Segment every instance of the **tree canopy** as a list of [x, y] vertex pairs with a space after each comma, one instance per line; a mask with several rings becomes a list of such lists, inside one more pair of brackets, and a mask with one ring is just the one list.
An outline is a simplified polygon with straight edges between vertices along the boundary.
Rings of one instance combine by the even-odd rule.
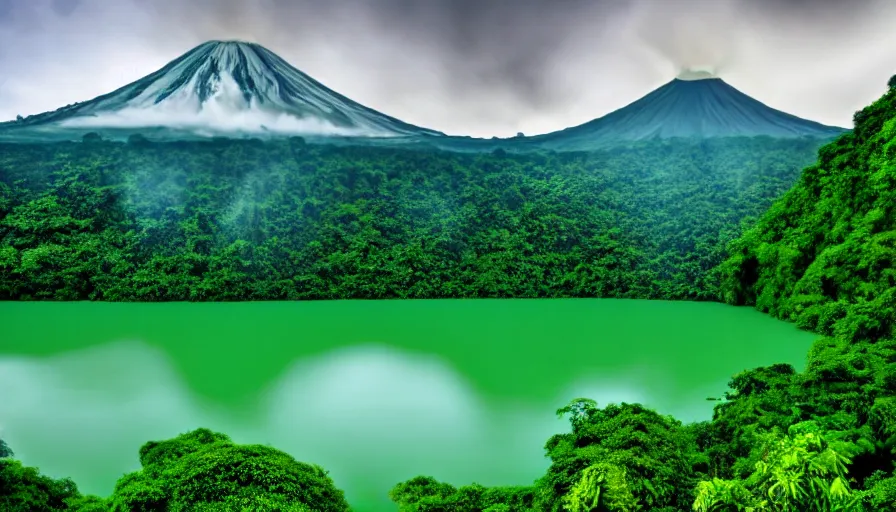
[[204, 429], [199, 429], [166, 441], [146, 443], [140, 450], [141, 470], [124, 476], [118, 481], [110, 501], [111, 512], [126, 512], [138, 510], [164, 510], [172, 512], [213, 511], [347, 512], [348, 505], [341, 490], [337, 489], [325, 470], [318, 466], [299, 462], [287, 454], [266, 446], [234, 444], [227, 436]]
[[728, 247], [729, 257], [721, 267], [722, 291], [725, 301], [734, 304], [749, 304], [776, 317], [794, 321], [803, 328], [856, 341], [892, 338], [896, 327], [896, 89], [890, 89], [884, 96], [856, 114], [854, 131], [821, 148], [817, 163], [806, 168], [793, 188], [780, 199], [748, 230]]
[[796, 181], [800, 169], [811, 161], [820, 142], [814, 139], [784, 140], [761, 138], [659, 141], [598, 153], [556, 154], [461, 154], [430, 150], [318, 146], [290, 140], [269, 142], [232, 140], [154, 143], [133, 136], [128, 144], [92, 139], [87, 143], [0, 144], [0, 299], [141, 301], [519, 297], [606, 297], [714, 300], [719, 282], [712, 270], [724, 259], [726, 244]]

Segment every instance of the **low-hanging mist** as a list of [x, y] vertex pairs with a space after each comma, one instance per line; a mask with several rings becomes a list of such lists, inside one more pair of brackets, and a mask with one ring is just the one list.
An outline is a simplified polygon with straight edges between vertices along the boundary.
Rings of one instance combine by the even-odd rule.
[[210, 41], [192, 49], [141, 79], [96, 98], [5, 124], [0, 127], [14, 131], [24, 128], [53, 129], [96, 127], [101, 129], [158, 127], [209, 134], [254, 134], [388, 137], [410, 135], [442, 135], [436, 132], [413, 126], [363, 106], [327, 88], [260, 45], [233, 41]]
[[8, 270], [0, 275], [0, 297], [21, 299], [108, 300], [145, 301], [388, 298], [539, 297], [602, 297], [714, 299], [718, 290], [713, 270], [724, 257], [727, 242], [793, 183], [823, 141], [819, 140], [757, 138], [651, 142], [589, 154], [463, 154], [437, 151], [305, 144], [300, 140], [227, 140], [157, 143], [143, 141], [0, 145], [0, 158], [10, 185], [0, 186], [5, 214], [0, 232], [10, 242], [1, 260]]
[[159, 127], [165, 127], [184, 130], [203, 136], [246, 134], [251, 135], [265, 135], [270, 134], [311, 136], [316, 135], [353, 137], [382, 136], [386, 134], [360, 129], [341, 128], [317, 119], [302, 119], [279, 113], [265, 111], [253, 106], [238, 112], [229, 111], [216, 105], [206, 105], [202, 107], [188, 108], [178, 105], [165, 110], [132, 109], [67, 120], [60, 123], [60, 127], [104, 129], [105, 128], [129, 128], [133, 129]]

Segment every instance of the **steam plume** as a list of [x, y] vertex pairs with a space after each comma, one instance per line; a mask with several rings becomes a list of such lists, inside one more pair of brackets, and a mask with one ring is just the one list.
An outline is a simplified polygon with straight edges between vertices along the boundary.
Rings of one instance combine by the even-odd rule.
[[679, 76], [691, 77], [694, 72], [716, 76], [726, 68], [736, 62], [739, 51], [737, 4], [732, 0], [681, 0], [673, 2], [660, 2], [640, 0], [633, 11], [631, 20], [633, 32], [645, 46], [673, 65]]

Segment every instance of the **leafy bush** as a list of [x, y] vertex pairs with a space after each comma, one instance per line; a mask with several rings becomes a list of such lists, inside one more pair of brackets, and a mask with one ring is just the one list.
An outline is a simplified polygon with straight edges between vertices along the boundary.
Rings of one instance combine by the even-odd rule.
[[291, 456], [266, 446], [233, 444], [227, 436], [204, 429], [199, 429], [167, 441], [146, 443], [140, 450], [141, 470], [124, 476], [117, 483], [110, 501], [112, 511], [163, 510], [173, 512], [200, 511], [242, 511], [247, 510], [293, 512], [346, 512], [348, 508], [343, 492], [336, 488], [326, 471], [317, 466], [296, 461]]

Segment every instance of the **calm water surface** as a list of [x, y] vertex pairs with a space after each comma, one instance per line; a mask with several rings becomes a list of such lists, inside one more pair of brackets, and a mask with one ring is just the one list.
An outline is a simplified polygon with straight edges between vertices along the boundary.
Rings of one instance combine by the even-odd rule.
[[547, 468], [542, 447], [550, 435], [567, 429], [553, 412], [573, 398], [583, 396], [606, 402], [640, 402], [686, 421], [709, 419], [714, 404], [704, 399], [721, 396], [731, 375], [748, 368], [785, 361], [801, 369], [813, 335], [749, 309], [706, 303], [597, 299], [599, 300], [477, 300], [131, 304], [119, 303], [0, 303], [0, 434], [24, 462], [54, 476], [72, 476], [82, 491], [108, 496], [121, 473], [138, 469], [137, 451], [144, 441], [163, 439], [202, 426], [225, 432], [238, 442], [269, 444], [328, 469], [357, 512], [395, 511], [385, 494], [396, 483], [422, 473], [459, 485], [476, 481], [485, 485], [529, 484]]

